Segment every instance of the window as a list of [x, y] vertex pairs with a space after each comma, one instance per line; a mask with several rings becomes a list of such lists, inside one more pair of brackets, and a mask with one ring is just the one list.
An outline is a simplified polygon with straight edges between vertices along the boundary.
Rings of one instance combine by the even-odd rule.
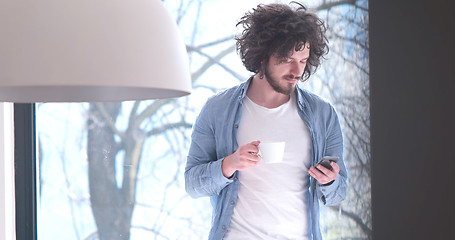
[[[16, 134], [23, 143], [15, 145], [27, 148], [16, 159], [34, 159], [36, 145], [36, 161], [16, 162], [19, 183], [16, 188], [18, 212], [18, 228], [26, 228], [24, 232], [18, 230], [16, 234], [31, 234], [18, 239], [134, 239], [152, 238], [157, 239], [205, 239], [210, 225], [211, 207], [207, 198], [193, 200], [184, 193], [183, 172], [192, 124], [202, 105], [213, 93], [247, 79], [249, 75], [243, 68], [236, 54], [232, 37], [236, 30], [234, 25], [241, 15], [262, 1], [248, 1], [230, 2], [213, 0], [209, 1], [165, 1], [166, 5], [177, 20], [185, 37], [190, 56], [194, 90], [191, 96], [179, 99], [133, 102], [101, 103], [16, 104], [17, 114], [24, 114], [14, 123], [28, 128], [16, 127]], [[303, 86], [325, 97], [333, 103], [341, 117], [345, 142], [345, 160], [350, 172], [348, 199], [338, 207], [321, 207], [322, 231], [324, 236], [367, 239], [371, 237], [371, 197], [370, 182], [369, 115], [368, 22], [368, 1], [360, 1], [354, 5], [346, 4], [327, 6], [315, 1], [309, 7], [325, 6], [316, 13], [329, 24], [328, 34], [330, 45], [330, 54], [317, 72]], [[37, 223], [27, 213], [33, 213], [37, 210]], [[34, 125], [36, 114], [36, 139]], [[211, 19], [224, 19], [217, 22]]]
[[13, 104], [9, 103], [0, 103], [0, 213], [0, 239], [14, 239], [14, 224], [15, 220], [14, 199], [14, 175], [14, 136], [14, 132], [13, 128], [14, 124], [13, 115]]

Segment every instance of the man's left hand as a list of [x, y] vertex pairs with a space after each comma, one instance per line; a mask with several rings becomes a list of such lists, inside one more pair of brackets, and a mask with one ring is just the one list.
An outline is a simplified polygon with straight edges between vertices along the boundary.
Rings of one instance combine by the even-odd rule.
[[317, 167], [316, 168], [312, 165], [308, 171], [310, 175], [314, 178], [321, 184], [327, 184], [332, 182], [336, 179], [339, 172], [340, 172], [340, 168], [336, 162], [331, 161], [330, 164], [332, 166], [332, 170], [330, 170], [319, 164], [315, 166]]

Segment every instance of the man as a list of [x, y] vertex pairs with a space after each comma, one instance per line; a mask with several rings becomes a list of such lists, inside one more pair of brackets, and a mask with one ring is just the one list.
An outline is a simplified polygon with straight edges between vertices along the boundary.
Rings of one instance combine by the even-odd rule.
[[[242, 25], [244, 29], [241, 36], [237, 37], [237, 49], [246, 68], [255, 74], [244, 83], [213, 96], [207, 101], [195, 123], [185, 173], [186, 190], [192, 197], [210, 196], [213, 209], [212, 227], [208, 239], [321, 239], [319, 224], [319, 201], [327, 205], [339, 204], [345, 197], [347, 173], [342, 157], [342, 135], [337, 115], [332, 106], [317, 96], [300, 88], [297, 84], [298, 80], [307, 80], [318, 66], [321, 58], [328, 50], [323, 22], [315, 15], [306, 11], [304, 7], [300, 5], [295, 9], [283, 4], [260, 5], [245, 15], [237, 25]], [[258, 146], [263, 142], [276, 142], [282, 141], [286, 142], [283, 162], [269, 164], [263, 162], [258, 154]], [[331, 170], [317, 163], [323, 156], [332, 156], [338, 158], [339, 162], [331, 162]]]

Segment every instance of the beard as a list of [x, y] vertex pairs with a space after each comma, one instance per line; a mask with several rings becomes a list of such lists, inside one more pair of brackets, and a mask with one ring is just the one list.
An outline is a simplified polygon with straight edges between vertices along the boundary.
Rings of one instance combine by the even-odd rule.
[[[284, 81], [283, 82], [287, 83], [283, 86], [280, 86], [279, 82], [280, 80], [273, 77], [269, 74], [268, 67], [266, 67], [264, 71], [264, 75], [267, 81], [274, 91], [285, 95], [289, 95], [294, 92], [296, 83], [291, 83]], [[288, 78], [293, 78], [298, 80], [301, 78], [299, 77], [298, 77], [290, 75], [287, 75], [282, 77], [283, 79]]]

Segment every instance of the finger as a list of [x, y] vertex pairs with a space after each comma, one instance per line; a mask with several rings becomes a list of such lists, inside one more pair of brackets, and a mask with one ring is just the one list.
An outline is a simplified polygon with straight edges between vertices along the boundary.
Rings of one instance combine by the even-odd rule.
[[335, 180], [337, 176], [338, 172], [334, 171], [336, 170], [332, 168], [332, 170], [329, 169], [319, 164], [316, 167], [325, 175], [327, 176], [330, 181]]
[[251, 144], [257, 147], [260, 143], [260, 142], [261, 141], [257, 140], [250, 143]]
[[310, 176], [311, 176], [319, 182], [319, 183], [324, 184], [325, 184], [331, 181], [327, 176], [322, 173], [317, 169], [314, 167], [310, 167], [309, 172]]
[[260, 159], [256, 160], [252, 159], [243, 159], [242, 161], [241, 159], [240, 165], [241, 163], [240, 168], [242, 170], [248, 169], [254, 167], [258, 164]]
[[246, 151], [248, 152], [244, 152], [240, 154], [240, 160], [243, 161], [251, 161], [255, 162], [260, 161], [260, 159], [258, 155], [257, 154], [257, 153], [250, 152]]
[[310, 175], [311, 176], [316, 179], [318, 178], [317, 173], [314, 171], [314, 167], [310, 167], [308, 171], [308, 172]]
[[259, 150], [258, 147], [260, 143], [259, 139], [258, 141], [254, 141], [248, 144], [247, 143], [247, 148], [248, 148], [250, 152], [257, 153], [258, 153]]
[[257, 165], [261, 159], [256, 160], [258, 161], [250, 161], [251, 166], [253, 167]]
[[256, 142], [252, 142], [244, 145], [240, 147], [241, 151], [249, 152], [253, 152], [257, 153], [258, 151], [258, 149], [259, 141], [254, 141]]
[[252, 152], [251, 154], [257, 157], [258, 157], [259, 160], [262, 160], [262, 156], [258, 153]]
[[320, 164], [316, 165], [316, 168], [322, 172], [323, 174], [328, 176], [329, 175], [331, 171], [325, 167]]
[[261, 160], [261, 157], [257, 154], [259, 153], [250, 153], [250, 157], [247, 159], [251, 161], [257, 162]]
[[332, 171], [338, 173], [340, 172], [340, 168], [338, 164], [336, 162], [332, 161], [331, 160], [330, 165], [331, 165], [333, 169]]
[[327, 176], [324, 174], [316, 168], [312, 166], [309, 170], [309, 174], [317, 180], [319, 180]]

